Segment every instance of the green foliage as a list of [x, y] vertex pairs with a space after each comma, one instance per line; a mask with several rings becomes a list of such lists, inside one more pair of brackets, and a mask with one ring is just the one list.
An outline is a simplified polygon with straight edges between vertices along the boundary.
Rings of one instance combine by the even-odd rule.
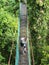
[[1, 54], [0, 52], [0, 63], [4, 58]]
[[[28, 0], [27, 3], [28, 11], [29, 25], [30, 30], [31, 34], [31, 38], [33, 46], [34, 56], [35, 61], [35, 65], [49, 65], [49, 0]], [[18, 20], [17, 18], [19, 11], [19, 4], [18, 0], [0, 0], [0, 61], [1, 65], [7, 65], [10, 52], [12, 42], [14, 42], [13, 51], [11, 61], [11, 65], [14, 65], [15, 53], [15, 48], [17, 36], [18, 22], [17, 24]]]
[[15, 57], [14, 58], [13, 56], [16, 56], [15, 55], [15, 45], [17, 37], [18, 25], [18, 19], [17, 15], [18, 11], [18, 6], [19, 2], [18, 4], [15, 0], [0, 0], [0, 64], [3, 65], [7, 65], [10, 53], [10, 49], [11, 49], [12, 42], [14, 42], [13, 50], [14, 52], [12, 55], [12, 56], [13, 58], [12, 60], [13, 62], [12, 63], [14, 64], [14, 61], [13, 60]]
[[40, 5], [38, 6], [43, 6], [43, 1], [41, 0], [36, 0], [36, 3]]
[[[49, 58], [47, 57], [49, 55], [48, 51], [49, 52], [49, 48], [47, 48], [49, 44], [48, 44], [49, 42], [48, 41], [49, 39], [48, 38], [49, 38], [49, 34], [48, 33], [49, 32], [49, 29], [48, 28], [49, 28], [49, 23], [48, 22], [49, 22], [49, 3], [48, 0], [45, 0], [43, 1], [43, 0], [37, 0], [35, 1], [35, 0], [32, 0], [30, 1], [28, 0], [28, 14], [29, 15], [28, 18], [29, 18], [29, 27], [30, 27], [30, 32], [31, 32], [31, 40], [32, 40], [33, 48], [34, 49], [34, 59], [35, 59], [35, 65], [48, 65], [49, 63], [48, 61], [49, 61]], [[44, 51], [44, 53], [42, 51], [47, 48], [47, 50], [46, 51]], [[47, 53], [44, 55], [44, 53]], [[48, 23], [48, 24], [47, 23]], [[44, 48], [45, 47], [45, 48]], [[44, 48], [44, 49], [43, 48]], [[45, 56], [46, 55], [46, 56]]]
[[43, 55], [43, 58], [41, 60], [41, 65], [49, 65], [49, 46], [44, 46], [42, 51]]
[[[6, 41], [9, 39], [10, 40], [15, 40], [17, 35], [16, 33], [17, 29], [17, 25], [16, 21], [17, 21], [15, 17], [11, 15], [7, 12], [2, 9], [0, 11], [0, 24], [1, 22], [0, 27], [1, 31], [0, 32], [0, 36], [1, 40], [5, 40], [0, 42], [3, 42], [1, 43], [5, 42], [6, 45]], [[4, 46], [4, 45], [3, 44], [3, 46]]]

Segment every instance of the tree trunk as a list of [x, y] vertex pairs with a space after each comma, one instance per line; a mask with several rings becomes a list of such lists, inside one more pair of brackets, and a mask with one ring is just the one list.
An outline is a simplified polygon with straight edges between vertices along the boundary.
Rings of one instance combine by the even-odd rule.
[[10, 65], [12, 53], [13, 48], [14, 44], [14, 41], [12, 41], [12, 46], [11, 47], [10, 54], [8, 62], [8, 65]]

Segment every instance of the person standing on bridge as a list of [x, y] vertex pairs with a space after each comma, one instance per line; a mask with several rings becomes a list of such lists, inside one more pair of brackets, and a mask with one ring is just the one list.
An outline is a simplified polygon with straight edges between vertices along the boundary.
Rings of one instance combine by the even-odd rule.
[[27, 49], [26, 51], [27, 42], [25, 37], [22, 37], [21, 40], [21, 47], [23, 47], [23, 54], [26, 53]]
[[21, 37], [20, 43], [22, 48], [24, 45], [24, 37]]
[[27, 50], [26, 49], [27, 44], [26, 39], [26, 37], [23, 42], [24, 46], [23, 47], [23, 54], [26, 53]]

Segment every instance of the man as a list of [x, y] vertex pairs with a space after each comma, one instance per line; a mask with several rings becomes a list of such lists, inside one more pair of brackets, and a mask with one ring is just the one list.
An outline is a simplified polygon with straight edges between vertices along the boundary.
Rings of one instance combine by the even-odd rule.
[[23, 54], [26, 53], [26, 43], [27, 45], [26, 39], [27, 38], [23, 37], [21, 39], [21, 47], [23, 47]]
[[20, 42], [20, 43], [23, 48], [24, 44], [24, 37], [21, 37]]
[[26, 39], [26, 37], [23, 42], [24, 46], [23, 47], [23, 53], [26, 53], [27, 50], [26, 49], [27, 44]]

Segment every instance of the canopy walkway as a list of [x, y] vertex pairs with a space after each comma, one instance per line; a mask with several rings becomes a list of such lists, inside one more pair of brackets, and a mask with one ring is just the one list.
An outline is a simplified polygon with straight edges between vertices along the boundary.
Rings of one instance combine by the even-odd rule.
[[[27, 15], [27, 9], [26, 4], [22, 3], [20, 3], [20, 17], [19, 15], [20, 19], [18, 23], [18, 36], [16, 48], [16, 54], [15, 65], [31, 65], [30, 52], [29, 42], [28, 33], [28, 28]], [[23, 47], [21, 47], [20, 42], [20, 38], [25, 36], [27, 39], [27, 48], [26, 46], [27, 51], [24, 56], [23, 52]]]

